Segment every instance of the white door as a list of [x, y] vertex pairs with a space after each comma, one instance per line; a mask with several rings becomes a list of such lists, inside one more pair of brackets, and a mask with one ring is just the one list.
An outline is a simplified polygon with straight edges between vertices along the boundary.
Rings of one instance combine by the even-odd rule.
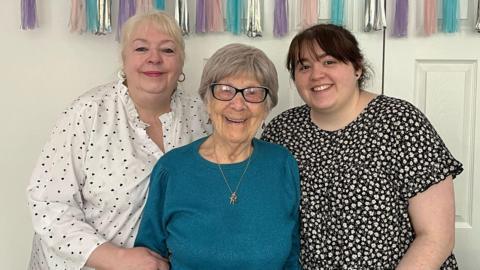
[[[454, 251], [461, 269], [471, 270], [480, 269], [480, 80], [480, 71], [478, 65], [480, 58], [480, 34], [473, 31], [474, 19], [476, 15], [477, 0], [460, 0], [461, 25], [459, 33], [450, 34], [438, 33], [430, 37], [423, 37], [416, 34], [414, 25], [410, 26], [409, 36], [405, 38], [399, 38], [387, 37], [385, 53], [385, 95], [399, 97], [412, 102], [425, 113], [439, 133], [454, 156], [464, 164], [464, 172], [455, 180], [456, 210], [456, 242]], [[416, 12], [414, 2], [411, 1], [409, 21], [414, 21]]]

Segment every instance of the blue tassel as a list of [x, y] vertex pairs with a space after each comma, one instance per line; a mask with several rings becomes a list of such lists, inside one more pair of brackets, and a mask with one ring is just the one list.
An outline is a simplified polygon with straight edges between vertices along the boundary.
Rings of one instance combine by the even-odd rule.
[[458, 6], [458, 0], [443, 0], [442, 12], [443, 14], [443, 31], [447, 33], [453, 33], [458, 31], [458, 16], [457, 18], [459, 4]]
[[158, 10], [165, 10], [165, 0], [154, 0], [154, 8]]
[[340, 26], [344, 25], [344, 0], [332, 0], [331, 3], [331, 23], [336, 25], [340, 25]]
[[226, 30], [237, 35], [241, 33], [242, 30], [243, 0], [228, 0], [227, 5], [227, 25]]
[[87, 0], [86, 3], [87, 31], [91, 32], [92, 33], [97, 33], [99, 29], [99, 20], [98, 11], [97, 0]]

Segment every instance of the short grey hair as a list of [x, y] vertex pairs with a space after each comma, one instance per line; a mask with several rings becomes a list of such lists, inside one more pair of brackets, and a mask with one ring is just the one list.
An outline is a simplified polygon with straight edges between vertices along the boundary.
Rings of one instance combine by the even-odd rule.
[[210, 85], [228, 77], [245, 74], [253, 77], [263, 86], [269, 88], [269, 94], [267, 97], [267, 110], [271, 110], [278, 102], [278, 76], [275, 66], [262, 50], [244, 44], [234, 43], [225, 46], [216, 51], [208, 60], [203, 70], [200, 85], [198, 93], [206, 105], [208, 101], [207, 98]]
[[178, 46], [179, 50], [181, 64], [183, 65], [185, 58], [185, 46], [184, 41], [181, 30], [174, 18], [164, 12], [160, 11], [151, 11], [153, 12], [141, 13], [137, 14], [129, 18], [124, 24], [122, 28], [121, 36], [120, 40], [122, 57], [123, 58], [126, 47], [131, 40], [131, 36], [137, 29], [141, 25], [147, 23], [151, 23], [160, 31], [166, 34], [171, 37], [176, 45]]

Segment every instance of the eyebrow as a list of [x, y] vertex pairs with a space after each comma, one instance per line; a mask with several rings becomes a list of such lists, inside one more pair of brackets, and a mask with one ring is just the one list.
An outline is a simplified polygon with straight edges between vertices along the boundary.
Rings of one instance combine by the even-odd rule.
[[[323, 53], [319, 55], [314, 55], [315, 56], [315, 60], [318, 61], [330, 55], [326, 54], [328, 53]], [[296, 64], [302, 64], [300, 63], [310, 60], [304, 57], [301, 57], [303, 58], [299, 58], [296, 62], [298, 63]], [[312, 55], [314, 54], [310, 54]]]
[[[130, 42], [132, 43], [137, 42], [141, 42], [148, 43], [150, 42], [146, 39], [142, 38], [138, 38], [134, 39]], [[171, 43], [176, 46], [176, 45], [175, 41], [171, 40], [167, 39], [169, 40], [165, 40], [161, 42], [160, 43], [160, 44]]]

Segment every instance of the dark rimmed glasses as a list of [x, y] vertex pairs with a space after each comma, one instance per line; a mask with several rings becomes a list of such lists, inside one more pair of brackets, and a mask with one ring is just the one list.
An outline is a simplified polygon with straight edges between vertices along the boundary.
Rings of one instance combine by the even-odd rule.
[[259, 86], [252, 87], [248, 87], [240, 89], [233, 86], [226, 84], [214, 83], [210, 85], [211, 92], [214, 98], [221, 101], [230, 101], [235, 97], [237, 93], [241, 93], [245, 101], [251, 103], [262, 103], [266, 98], [269, 92], [269, 89], [265, 87]]

